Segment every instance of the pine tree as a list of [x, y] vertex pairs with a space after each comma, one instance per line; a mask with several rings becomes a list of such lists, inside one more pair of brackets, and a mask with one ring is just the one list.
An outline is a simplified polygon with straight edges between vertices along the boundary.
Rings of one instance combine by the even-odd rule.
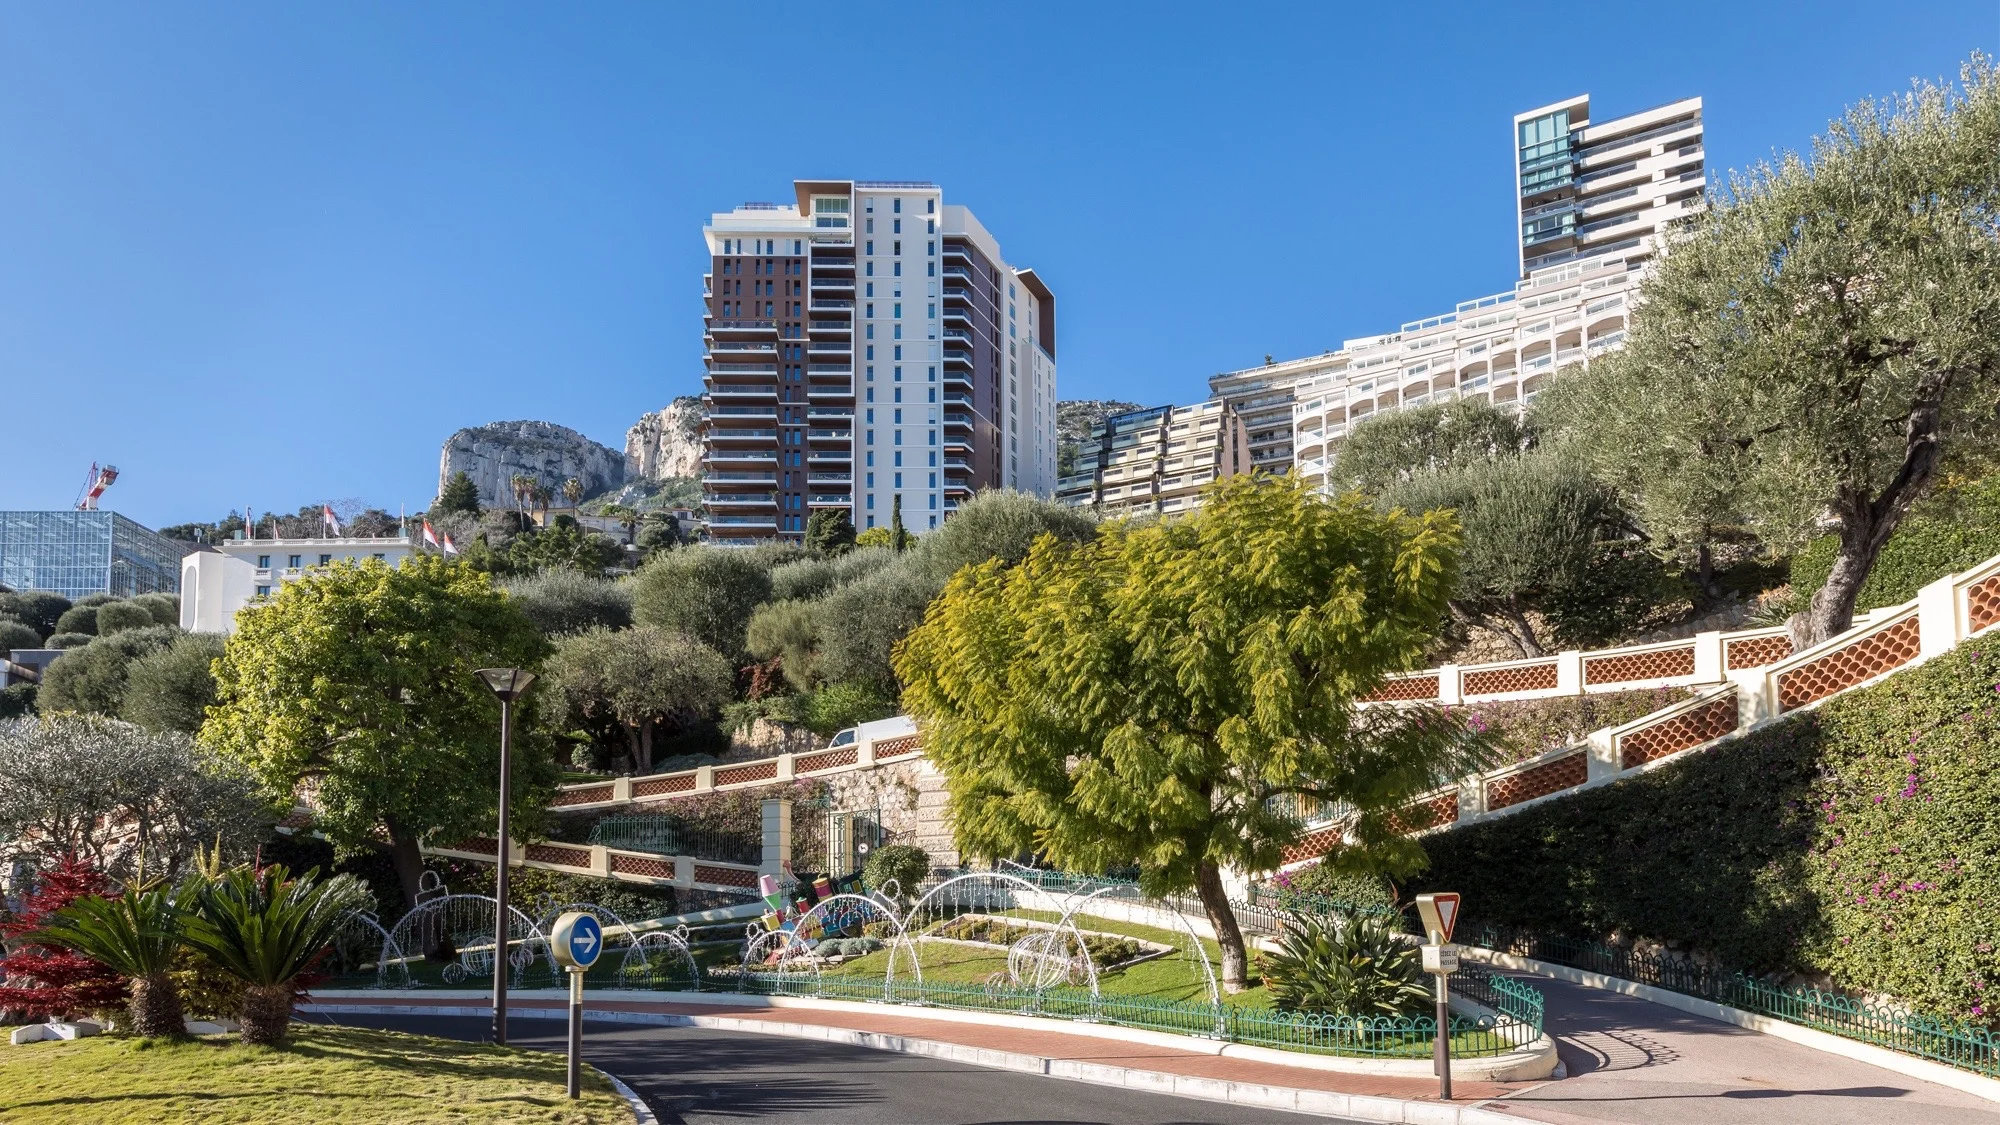
[[119, 1007], [125, 1003], [127, 981], [112, 970], [75, 952], [60, 948], [10, 943], [47, 925], [56, 912], [78, 898], [110, 894], [111, 888], [103, 872], [71, 855], [65, 855], [54, 869], [40, 876], [36, 890], [26, 897], [20, 910], [8, 921], [0, 924], [0, 939], [6, 939], [13, 951], [0, 958], [0, 1011], [28, 1019], [59, 1017]]
[[891, 545], [893, 550], [899, 554], [905, 549], [907, 536], [904, 526], [901, 513], [901, 498], [899, 493], [892, 497], [892, 512], [890, 529]]
[[435, 506], [441, 512], [459, 512], [476, 517], [481, 512], [477, 487], [464, 469], [451, 477], [439, 495]]

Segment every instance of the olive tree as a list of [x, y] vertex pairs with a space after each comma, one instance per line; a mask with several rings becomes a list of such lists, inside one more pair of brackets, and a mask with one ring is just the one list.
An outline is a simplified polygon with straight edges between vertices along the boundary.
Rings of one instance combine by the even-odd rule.
[[689, 636], [646, 625], [624, 630], [592, 629], [560, 638], [546, 668], [550, 687], [559, 694], [573, 716], [590, 725], [614, 727], [623, 734], [634, 771], [643, 773], [652, 770], [654, 741], [715, 714], [732, 696], [733, 670], [724, 656]]

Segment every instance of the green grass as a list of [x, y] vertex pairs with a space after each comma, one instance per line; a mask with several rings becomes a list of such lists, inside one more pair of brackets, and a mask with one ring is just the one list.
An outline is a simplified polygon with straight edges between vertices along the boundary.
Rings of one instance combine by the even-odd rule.
[[[1208, 995], [1205, 975], [1186, 953], [1187, 933], [1078, 913], [1076, 923], [1081, 930], [1120, 935], [1174, 946], [1181, 951], [1116, 971], [1099, 973], [1098, 983], [1101, 993], [1144, 996], [1161, 1000], [1206, 1002]], [[990, 952], [974, 947], [943, 942], [918, 942], [924, 979], [947, 983], [982, 984], [995, 973], [1006, 973], [1008, 955], [997, 948]], [[880, 978], [887, 969], [888, 953], [885, 949], [826, 969], [826, 975]], [[1240, 993], [1222, 995], [1225, 1003], [1247, 1007], [1270, 1007], [1271, 1000], [1261, 984]], [[1058, 922], [1060, 914], [1014, 908], [991, 914], [1048, 922]], [[1216, 942], [1199, 939], [1219, 981], [1221, 954]], [[908, 973], [908, 967], [900, 960], [897, 966], [899, 977]]]
[[295, 1025], [290, 1043], [280, 1049], [245, 1047], [229, 1035], [172, 1043], [110, 1036], [0, 1048], [0, 1121], [8, 1125], [106, 1125], [190, 1121], [221, 1125], [285, 1122], [289, 1125], [630, 1125], [632, 1113], [601, 1076], [586, 1072], [582, 1099], [572, 1104], [565, 1096], [563, 1056], [372, 1030]]

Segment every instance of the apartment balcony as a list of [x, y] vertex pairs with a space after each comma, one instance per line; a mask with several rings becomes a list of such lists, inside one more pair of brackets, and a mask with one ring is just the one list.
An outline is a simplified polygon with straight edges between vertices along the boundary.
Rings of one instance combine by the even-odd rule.
[[943, 401], [948, 404], [956, 404], [963, 405], [969, 408], [973, 405], [973, 399], [969, 393], [954, 391], [945, 391], [942, 396]]
[[810, 287], [816, 299], [822, 293], [834, 294], [843, 293], [851, 295], [856, 287], [852, 276], [831, 276], [815, 272], [810, 281]]
[[843, 486], [850, 486], [854, 477], [850, 470], [841, 472], [808, 472], [808, 487]]
[[713, 340], [708, 347], [709, 358], [713, 361], [740, 363], [755, 360], [768, 360], [775, 364], [777, 352], [776, 341], [747, 341]]
[[809, 449], [807, 458], [809, 466], [845, 464], [851, 466], [853, 459], [851, 446], [846, 447], [824, 447]]
[[811, 300], [809, 308], [813, 311], [850, 311], [856, 306], [853, 299], [816, 298]]
[[709, 414], [713, 418], [748, 418], [776, 421], [776, 406], [719, 406], [710, 408]]
[[846, 270], [851, 271], [855, 268], [856, 260], [852, 253], [833, 255], [824, 255], [816, 254], [812, 256], [810, 261], [811, 267], [814, 271], [825, 270]]
[[707, 397], [711, 398], [717, 405], [732, 405], [762, 402], [776, 403], [777, 397], [777, 388], [770, 386], [719, 384], [712, 384], [707, 391]]
[[851, 507], [853, 502], [853, 496], [847, 493], [833, 494], [814, 494], [808, 495], [808, 507], [818, 508]]
[[970, 344], [974, 338], [968, 330], [953, 328], [944, 328], [941, 333], [944, 340], [949, 341], [957, 341]]
[[761, 529], [776, 530], [777, 523], [775, 515], [712, 515], [702, 521], [704, 525], [713, 528], [740, 529], [744, 530]]
[[[972, 384], [971, 374], [965, 371], [957, 370], [947, 367], [943, 374], [943, 379], [947, 388], [954, 386], [961, 386], [969, 389]], [[971, 402], [969, 397], [962, 401]], [[954, 393], [947, 390], [947, 394]]]
[[[970, 310], [947, 304], [942, 313], [942, 319], [948, 324], [956, 323], [969, 326], [973, 323], [973, 317]], [[952, 333], [947, 329], [946, 335], [949, 339]]]
[[850, 370], [853, 353], [852, 345], [835, 342], [823, 344], [815, 343], [809, 346], [807, 354], [809, 360], [821, 361], [823, 363], [835, 360], [846, 360]]
[[829, 442], [851, 443], [853, 438], [853, 432], [851, 428], [813, 428], [808, 430], [808, 441], [812, 443]]
[[735, 547], [739, 548], [756, 547], [767, 543], [771, 541], [769, 537], [753, 537], [717, 536], [711, 535], [705, 541], [708, 545], [720, 547]]
[[847, 423], [851, 424], [854, 416], [854, 408], [850, 406], [817, 406], [809, 407], [807, 412], [809, 422]]
[[843, 399], [851, 402], [854, 396], [852, 389], [844, 383], [839, 386], [830, 386], [808, 385], [808, 402], [833, 403]]
[[971, 443], [968, 438], [948, 433], [943, 436], [943, 445], [947, 451], [955, 449], [971, 452]]
[[761, 376], [774, 377], [778, 374], [777, 366], [773, 363], [710, 362], [707, 374], [712, 377], [731, 378], [741, 378]]
[[752, 469], [768, 467], [767, 471], [775, 472], [777, 457], [774, 451], [753, 449], [710, 449], [706, 450], [701, 463], [711, 471], [740, 472]]
[[776, 484], [776, 474], [772, 472], [711, 472], [704, 474], [705, 482], [711, 485], [760, 485], [771, 486]]
[[832, 338], [851, 340], [853, 330], [851, 322], [817, 319], [808, 322], [808, 331], [811, 339]]
[[727, 494], [711, 493], [703, 495], [702, 500], [705, 506], [711, 509], [723, 508], [733, 512], [759, 508], [777, 509], [777, 499], [775, 493], [755, 493]]
[[970, 279], [971, 275], [969, 270], [962, 266], [957, 266], [946, 264], [940, 271], [944, 278], [951, 278]]
[[973, 355], [970, 351], [946, 347], [943, 351], [943, 359], [947, 367], [954, 364], [969, 368], [973, 366]]
[[711, 427], [704, 436], [709, 443], [743, 443], [774, 444], [777, 440], [778, 430], [774, 428], [751, 428]]
[[722, 318], [708, 317], [706, 327], [711, 336], [725, 336], [734, 339], [776, 335], [777, 327], [775, 320], [769, 319]]
[[943, 416], [943, 424], [948, 427], [963, 427], [969, 429], [974, 425], [973, 415], [954, 412], [946, 412]]
[[970, 303], [973, 296], [972, 290], [962, 286], [945, 285], [941, 291], [943, 299], [947, 302], [963, 302]]

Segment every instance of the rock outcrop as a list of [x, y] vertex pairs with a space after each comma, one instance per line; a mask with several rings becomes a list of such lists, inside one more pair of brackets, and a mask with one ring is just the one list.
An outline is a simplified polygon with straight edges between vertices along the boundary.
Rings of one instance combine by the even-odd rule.
[[457, 472], [466, 471], [478, 489], [482, 506], [505, 507], [514, 505], [511, 477], [519, 473], [559, 492], [563, 482], [574, 476], [582, 481], [587, 497], [620, 487], [625, 481], [625, 460], [619, 452], [566, 427], [542, 421], [508, 421], [460, 429], [443, 444], [440, 466], [439, 489]]
[[644, 415], [627, 433], [624, 462], [626, 479], [656, 481], [700, 476], [701, 451], [699, 428], [707, 416], [699, 396], [681, 396], [662, 410]]

